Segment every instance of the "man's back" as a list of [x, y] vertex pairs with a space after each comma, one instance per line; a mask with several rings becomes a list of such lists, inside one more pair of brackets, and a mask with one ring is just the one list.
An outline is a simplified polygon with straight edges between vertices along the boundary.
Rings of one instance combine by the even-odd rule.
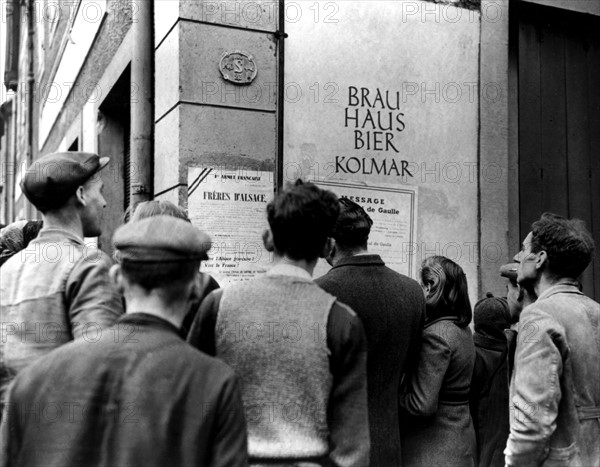
[[107, 273], [112, 261], [103, 253], [94, 247], [86, 247], [81, 239], [69, 231], [54, 229], [43, 229], [35, 240], [26, 248], [6, 262], [0, 271], [1, 276], [0, 293], [0, 316], [2, 323], [3, 338], [0, 343], [0, 373], [4, 373], [0, 386], [0, 394], [15, 374], [43, 355], [73, 339], [81, 337], [95, 339], [102, 329], [111, 326], [122, 313], [122, 300], [115, 286], [111, 284]]
[[417, 282], [388, 268], [378, 255], [359, 255], [341, 259], [327, 274], [314, 281], [321, 287], [352, 308], [360, 318], [365, 329], [368, 349], [368, 361], [367, 365], [369, 413], [371, 440], [371, 466], [401, 465], [398, 401], [399, 388], [402, 375], [408, 365], [414, 364], [418, 360], [419, 344], [423, 325], [425, 304], [423, 293]]
[[[600, 466], [600, 460], [600, 367], [600, 326], [600, 304], [583, 295], [572, 281], [564, 281], [543, 291], [536, 302], [523, 310], [519, 324], [519, 338], [517, 348], [515, 374], [511, 383], [511, 399], [517, 410], [526, 410], [511, 419], [511, 431], [510, 452], [516, 461], [526, 454], [547, 457], [548, 462], [558, 459], [565, 465], [570, 465], [579, 450], [581, 465]], [[535, 406], [537, 400], [546, 407], [542, 412]], [[545, 447], [550, 449], [548, 453], [542, 454]], [[530, 445], [539, 446], [531, 450]], [[550, 426], [553, 432], [549, 435]]]
[[187, 340], [201, 349], [222, 359], [234, 369], [242, 387], [242, 395], [249, 427], [249, 451], [251, 462], [321, 462], [329, 456], [339, 466], [359, 466], [368, 463], [368, 429], [367, 424], [364, 332], [356, 315], [318, 287], [307, 277], [289, 274], [290, 266], [276, 266], [266, 276], [214, 292], [204, 301]]
[[[173, 465], [238, 466], [246, 463], [246, 438], [245, 423], [237, 384], [231, 368], [187, 346], [173, 325], [152, 315], [137, 313], [122, 318], [117, 325], [105, 331], [97, 343], [81, 340], [66, 345], [44, 357], [21, 373], [10, 390], [2, 441], [8, 444], [7, 465], [32, 466], [96, 466], [139, 465], [153, 466]], [[7, 429], [11, 430], [7, 441]]]

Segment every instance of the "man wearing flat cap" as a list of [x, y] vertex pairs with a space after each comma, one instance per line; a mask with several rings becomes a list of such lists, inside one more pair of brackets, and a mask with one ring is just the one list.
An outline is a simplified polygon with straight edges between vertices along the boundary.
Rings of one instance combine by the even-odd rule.
[[21, 189], [30, 202], [42, 213], [43, 227], [37, 238], [3, 265], [0, 274], [0, 318], [2, 325], [0, 344], [0, 406], [9, 383], [19, 371], [50, 351], [74, 339], [93, 339], [105, 328], [113, 324], [123, 312], [121, 296], [109, 279], [108, 272], [112, 263], [108, 256], [95, 247], [84, 244], [84, 237], [100, 236], [100, 219], [106, 204], [102, 194], [103, 183], [98, 173], [110, 160], [91, 153], [65, 152], [47, 155], [36, 160], [23, 176]]
[[[0, 432], [5, 449], [3, 466], [123, 466], [128, 465], [161, 466], [247, 466], [246, 426], [240, 393], [233, 370], [223, 363], [187, 345], [180, 333], [182, 321], [197, 290], [195, 286], [201, 260], [206, 259], [210, 243], [209, 237], [185, 221], [168, 216], [157, 216], [126, 224], [117, 230], [113, 238], [119, 263], [111, 268], [111, 278], [126, 297], [127, 313], [95, 342], [77, 340], [54, 351], [19, 373], [9, 391], [7, 410]], [[31, 416], [31, 407], [40, 406], [40, 417]]]

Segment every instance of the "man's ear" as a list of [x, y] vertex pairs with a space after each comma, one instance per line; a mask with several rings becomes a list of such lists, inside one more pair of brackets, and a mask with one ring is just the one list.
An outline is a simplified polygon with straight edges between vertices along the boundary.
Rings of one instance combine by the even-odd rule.
[[196, 300], [202, 297], [202, 294], [204, 287], [201, 274], [199, 270], [197, 270], [195, 275], [190, 287], [189, 292], [189, 296], [190, 300]]
[[322, 250], [319, 256], [321, 258], [326, 258], [330, 256], [332, 258], [334, 257], [336, 250], [335, 238], [328, 237]]
[[83, 186], [82, 185], [77, 188], [77, 189], [75, 193], [76, 198], [79, 204], [86, 206], [87, 203], [85, 194], [85, 190]]
[[549, 259], [546, 251], [541, 250], [538, 254], [539, 255], [536, 264], [536, 269], [538, 269], [547, 268], [549, 264]]
[[115, 285], [119, 292], [119, 293], [123, 294], [125, 289], [124, 284], [124, 278], [122, 274], [121, 266], [118, 264], [113, 264], [109, 270], [109, 276], [111, 281]]
[[270, 228], [266, 228], [268, 229], [265, 229], [262, 236], [263, 242], [264, 245], [266, 250], [270, 252], [273, 252], [275, 248], [274, 245], [273, 236], [272, 232]]

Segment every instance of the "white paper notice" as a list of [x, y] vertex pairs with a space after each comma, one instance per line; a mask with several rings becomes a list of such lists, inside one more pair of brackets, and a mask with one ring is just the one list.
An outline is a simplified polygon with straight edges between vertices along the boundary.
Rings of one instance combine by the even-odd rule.
[[[386, 185], [369, 186], [343, 182], [331, 181], [315, 181], [316, 184], [335, 193], [339, 197], [345, 197], [355, 202], [365, 209], [373, 221], [372, 227], [368, 242], [368, 249], [369, 253], [379, 254], [388, 267], [398, 272], [413, 278], [416, 276], [414, 247], [416, 235], [417, 203], [417, 188], [412, 186]], [[314, 272], [314, 278], [320, 277], [331, 268], [324, 260], [320, 260]]]
[[212, 248], [209, 253], [210, 260], [202, 264], [202, 271], [212, 275], [223, 287], [235, 282], [247, 281], [265, 272], [272, 264], [271, 254], [264, 248], [262, 237], [263, 232], [268, 226], [266, 215], [266, 205], [273, 197], [273, 173], [246, 169], [202, 168], [190, 167], [188, 171], [188, 213], [193, 225], [208, 233], [212, 240]]

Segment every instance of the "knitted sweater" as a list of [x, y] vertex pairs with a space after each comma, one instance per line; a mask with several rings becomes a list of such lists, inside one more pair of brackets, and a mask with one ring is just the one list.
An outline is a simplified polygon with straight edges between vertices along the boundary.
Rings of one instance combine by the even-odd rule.
[[329, 366], [329, 352], [324, 333], [318, 330], [326, 330], [328, 315], [336, 299], [309, 280], [291, 276], [267, 275], [256, 280], [224, 290], [217, 319], [216, 355], [234, 368], [242, 386], [242, 395], [249, 427], [249, 449], [251, 457], [268, 458], [307, 458], [326, 456], [329, 450], [327, 416], [329, 399], [332, 387], [332, 377]]
[[[252, 466], [295, 465], [302, 462], [340, 467], [367, 467], [369, 459], [369, 441], [366, 369], [366, 340], [362, 322], [352, 310], [318, 288], [304, 269], [287, 264], [277, 264], [262, 278], [214, 291], [204, 299], [190, 330], [188, 343], [206, 353], [224, 359], [233, 367], [240, 381], [248, 425], [250, 462]], [[326, 428], [322, 425], [326, 413]]]

